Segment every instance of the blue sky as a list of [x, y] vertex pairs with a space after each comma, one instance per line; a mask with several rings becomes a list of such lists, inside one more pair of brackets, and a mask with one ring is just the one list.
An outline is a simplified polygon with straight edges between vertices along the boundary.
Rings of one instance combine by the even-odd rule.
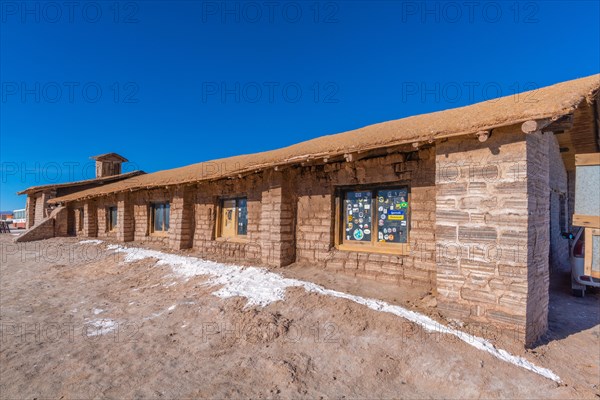
[[1, 1], [0, 50], [0, 80], [2, 84], [0, 119], [0, 210], [24, 208], [25, 198], [14, 193], [28, 186], [94, 177], [89, 156], [115, 151], [132, 161], [125, 169], [142, 169], [149, 172], [232, 155], [262, 151], [387, 120], [459, 106], [600, 72], [600, 10], [598, 1], [451, 2], [281, 1], [264, 2], [210, 1], [42, 2]]

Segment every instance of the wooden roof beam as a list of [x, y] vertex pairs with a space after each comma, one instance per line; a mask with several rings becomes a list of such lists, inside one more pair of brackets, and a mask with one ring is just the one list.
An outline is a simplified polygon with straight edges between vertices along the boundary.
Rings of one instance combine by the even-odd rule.
[[540, 131], [552, 123], [552, 121], [549, 117], [545, 119], [533, 120], [529, 120], [522, 123], [521, 128], [524, 133], [529, 134], [539, 131]]
[[549, 132], [560, 133], [568, 130], [572, 128], [574, 124], [574, 114], [568, 114], [563, 116], [552, 122], [541, 131], [544, 132]]

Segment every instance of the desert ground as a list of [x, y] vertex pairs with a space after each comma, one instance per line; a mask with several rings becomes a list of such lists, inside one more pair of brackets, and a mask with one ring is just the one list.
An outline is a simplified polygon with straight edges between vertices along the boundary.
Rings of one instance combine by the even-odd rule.
[[[375, 310], [351, 300], [308, 291], [301, 287], [290, 287], [277, 294], [281, 299], [257, 304], [204, 275], [192, 274], [152, 258], [128, 258], [126, 253], [116, 252], [109, 242], [81, 242], [74, 238], [61, 238], [16, 245], [12, 235], [0, 236], [1, 255], [0, 280], [0, 395], [2, 399], [197, 398], [554, 398], [600, 399], [600, 298], [596, 292], [579, 299], [570, 296], [568, 271], [552, 271], [550, 330], [536, 347], [526, 350], [507, 334], [479, 328], [472, 330], [504, 349], [560, 376], [560, 383], [500, 359], [450, 335], [426, 331], [419, 325], [391, 313]], [[377, 299], [428, 315], [443, 324], [450, 324], [435, 312], [435, 297], [418, 289], [368, 281], [307, 266], [295, 265], [271, 270], [278, 275], [315, 283], [343, 293]], [[174, 253], [193, 257], [189, 251]], [[155, 245], [153, 249], [171, 253]]]

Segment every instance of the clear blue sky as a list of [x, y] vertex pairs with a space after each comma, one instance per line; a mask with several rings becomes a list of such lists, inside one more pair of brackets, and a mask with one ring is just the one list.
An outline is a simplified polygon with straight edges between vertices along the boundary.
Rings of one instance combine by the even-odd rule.
[[454, 107], [600, 72], [600, 10], [598, 1], [458, 2], [275, 1], [271, 2], [145, 1], [123, 2], [104, 1], [86, 2], [41, 2], [1, 1], [0, 76], [2, 88], [0, 123], [1, 211], [25, 207], [25, 198], [14, 193], [29, 186], [93, 177], [89, 156], [114, 151], [124, 155], [133, 163], [126, 168], [150, 172], [231, 155], [262, 151], [387, 120]]

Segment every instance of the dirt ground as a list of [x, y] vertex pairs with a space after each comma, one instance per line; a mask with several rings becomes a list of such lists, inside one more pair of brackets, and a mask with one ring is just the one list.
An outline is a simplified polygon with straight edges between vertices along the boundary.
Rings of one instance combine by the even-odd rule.
[[[190, 398], [600, 398], [600, 300], [597, 293], [578, 300], [569, 295], [568, 272], [560, 271], [553, 273], [549, 332], [537, 347], [528, 351], [504, 336], [496, 339], [504, 348], [560, 375], [562, 385], [496, 358], [450, 336], [426, 333], [418, 326], [392, 314], [375, 311], [350, 301], [307, 292], [301, 288], [288, 289], [285, 300], [262, 307], [246, 307], [245, 298], [222, 299], [211, 294], [219, 287], [207, 286], [205, 277], [180, 278], [168, 265], [157, 265], [150, 259], [123, 264], [123, 256], [106, 249], [106, 244], [82, 245], [74, 238], [61, 238], [15, 246], [10, 236], [2, 234], [0, 276], [0, 393], [1, 399]], [[362, 280], [309, 267], [295, 266], [274, 270], [283, 275], [315, 282], [329, 288], [368, 297], [375, 297], [435, 316], [432, 297], [418, 290]]]

